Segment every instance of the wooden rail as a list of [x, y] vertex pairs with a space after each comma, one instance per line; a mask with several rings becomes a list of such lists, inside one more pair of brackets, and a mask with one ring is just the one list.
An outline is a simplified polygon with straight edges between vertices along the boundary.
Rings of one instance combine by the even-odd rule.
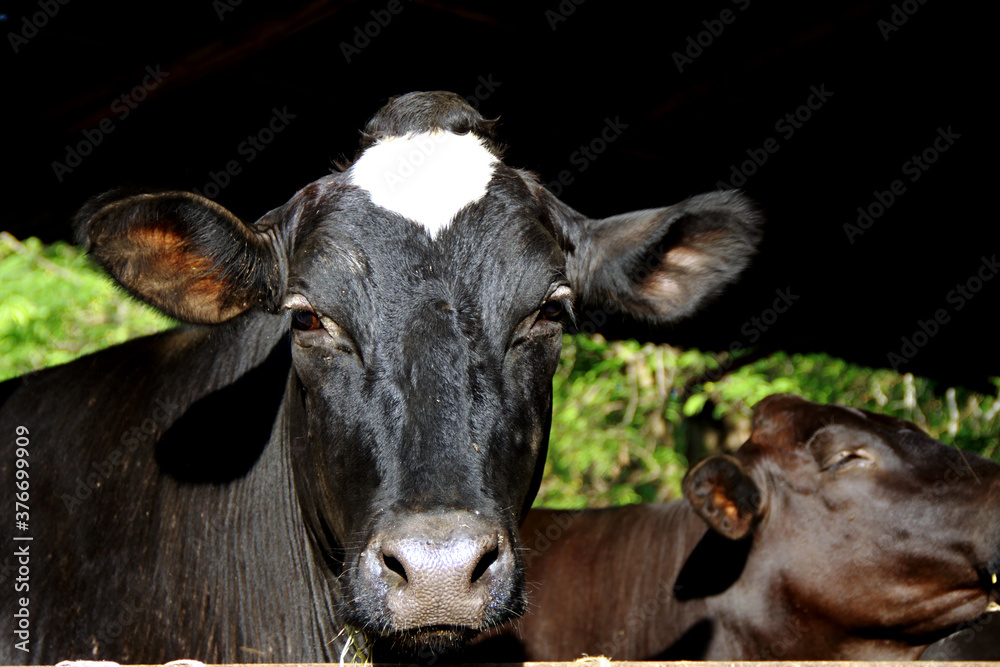
[[[923, 666], [932, 667], [936, 665], [951, 667], [1000, 667], [1000, 661], [911, 662], [905, 661], [677, 661], [617, 662], [602, 658], [585, 658], [572, 662], [481, 663], [468, 663], [468, 667], [906, 667]], [[225, 665], [220, 667], [329, 667], [338, 663], [301, 663], [295, 664], [256, 663]], [[65, 667], [116, 667], [116, 662], [88, 661], [73, 662], [67, 661], [58, 665]], [[370, 663], [344, 663], [344, 667], [404, 667], [400, 664]], [[177, 661], [168, 665], [179, 667], [210, 667], [196, 661]], [[460, 667], [459, 663], [442, 662], [440, 667]], [[162, 665], [131, 665], [127, 667], [165, 667]], [[406, 667], [419, 667], [415, 664]], [[39, 665], [35, 667], [52, 667]]]

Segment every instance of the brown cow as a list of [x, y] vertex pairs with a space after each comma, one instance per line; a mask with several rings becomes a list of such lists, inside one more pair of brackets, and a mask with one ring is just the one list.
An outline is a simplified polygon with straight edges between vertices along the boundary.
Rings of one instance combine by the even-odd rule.
[[930, 646], [921, 656], [921, 661], [949, 661], [1000, 660], [1000, 614], [991, 612], [966, 624], [959, 630], [945, 639]]
[[693, 468], [684, 481], [685, 502], [581, 511], [533, 510], [521, 531], [532, 594], [529, 613], [504, 637], [482, 645], [497, 660], [500, 647], [519, 635], [523, 652], [505, 659], [570, 660], [585, 654], [608, 656], [618, 660], [663, 659], [870, 659], [901, 660], [917, 658], [926, 646], [996, 606], [1000, 560], [1000, 465], [939, 443], [906, 421], [844, 407], [812, 403], [795, 396], [775, 394], [756, 406], [752, 436], [734, 456], [711, 456]]

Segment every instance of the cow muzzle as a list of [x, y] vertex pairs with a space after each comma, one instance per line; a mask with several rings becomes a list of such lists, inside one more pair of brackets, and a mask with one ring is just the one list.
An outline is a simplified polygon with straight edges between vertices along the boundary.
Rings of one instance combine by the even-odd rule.
[[497, 621], [497, 611], [518, 606], [510, 603], [517, 571], [513, 549], [509, 535], [495, 523], [471, 511], [450, 510], [425, 513], [402, 514], [383, 522], [361, 555], [360, 572], [363, 583], [377, 593], [382, 611], [393, 633], [416, 634], [461, 634], [463, 630], [476, 630]]

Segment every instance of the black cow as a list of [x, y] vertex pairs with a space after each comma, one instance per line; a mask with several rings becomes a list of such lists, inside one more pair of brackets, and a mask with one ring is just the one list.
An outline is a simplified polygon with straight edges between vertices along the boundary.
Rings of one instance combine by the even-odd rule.
[[[840, 406], [815, 404], [793, 396], [775, 394], [756, 406], [752, 436], [733, 456], [715, 455], [696, 465], [684, 479], [685, 500], [665, 504], [576, 511], [531, 510], [521, 532], [531, 596], [528, 613], [502, 636], [477, 649], [495, 659], [572, 660], [584, 654], [608, 656], [617, 660], [674, 659], [753, 660], [905, 660], [918, 658], [926, 646], [995, 607], [1000, 594], [1000, 465], [939, 443], [908, 422]], [[522, 644], [509, 653], [514, 637]]]
[[4, 492], [0, 506], [9, 522], [24, 507], [7, 570], [20, 583], [1, 597], [0, 663], [51, 663], [71, 657], [151, 663], [186, 657], [215, 662], [311, 662], [358, 656], [366, 644], [409, 655], [444, 650], [523, 611], [525, 594], [517, 528], [537, 490], [548, 440], [552, 377], [559, 355], [564, 318], [593, 306], [662, 324], [690, 313], [741, 273], [759, 240], [759, 216], [737, 192], [715, 192], [673, 206], [594, 221], [561, 204], [530, 174], [502, 164], [493, 125], [451, 93], [414, 93], [394, 99], [369, 121], [354, 163], [307, 186], [252, 225], [194, 193], [114, 191], [89, 203], [77, 217], [80, 240], [123, 288], [169, 315], [194, 324], [123, 345], [0, 385], [3, 478], [23, 495]]

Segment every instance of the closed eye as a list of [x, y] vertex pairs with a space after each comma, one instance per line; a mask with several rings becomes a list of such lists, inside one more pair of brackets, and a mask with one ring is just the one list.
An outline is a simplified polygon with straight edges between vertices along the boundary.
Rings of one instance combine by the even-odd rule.
[[871, 456], [866, 452], [862, 450], [842, 450], [826, 460], [821, 468], [825, 471], [837, 471], [854, 464], [864, 464], [872, 462]]

